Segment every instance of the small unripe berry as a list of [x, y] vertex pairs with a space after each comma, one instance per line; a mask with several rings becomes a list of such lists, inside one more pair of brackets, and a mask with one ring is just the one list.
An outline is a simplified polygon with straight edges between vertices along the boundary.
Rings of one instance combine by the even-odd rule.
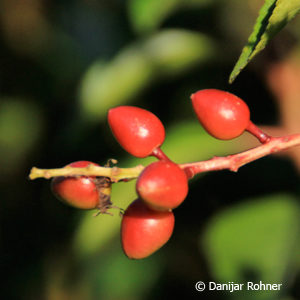
[[250, 120], [250, 112], [246, 103], [238, 97], [228, 92], [214, 89], [203, 89], [191, 95], [192, 102], [194, 110], [195, 111], [199, 121], [206, 130], [209, 133], [216, 138], [224, 140], [232, 139], [239, 136], [246, 130]]
[[152, 154], [153, 150], [160, 146], [163, 142], [165, 138], [165, 130], [161, 121], [152, 113], [144, 109], [132, 106], [120, 106], [115, 108], [110, 109], [108, 113], [108, 121], [113, 134], [121, 146], [129, 153], [137, 157], [143, 158]]
[[138, 194], [146, 203], [154, 208], [164, 210], [169, 210], [175, 208], [183, 202], [187, 195], [188, 191], [188, 180], [185, 172], [175, 163], [168, 161], [158, 161], [149, 165], [145, 168], [137, 179], [136, 188]]
[[[62, 176], [53, 178], [51, 184], [52, 190], [56, 197], [63, 202], [74, 207], [82, 209], [93, 209], [97, 207], [100, 200], [99, 196], [99, 192], [95, 183], [95, 177], [87, 176], [82, 176], [66, 177]], [[70, 164], [67, 166], [82, 168], [86, 167], [91, 164], [96, 166], [100, 166], [95, 163], [87, 161], [78, 161]]]
[[163, 246], [170, 238], [174, 228], [175, 219], [172, 211], [155, 211], [150, 208], [142, 201], [139, 199], [131, 203], [123, 215], [121, 227], [121, 240], [124, 253], [131, 259], [141, 259], [149, 256]]

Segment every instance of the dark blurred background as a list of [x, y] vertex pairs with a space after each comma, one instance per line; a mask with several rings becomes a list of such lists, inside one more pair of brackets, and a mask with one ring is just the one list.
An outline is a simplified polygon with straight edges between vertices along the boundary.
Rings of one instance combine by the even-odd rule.
[[[228, 155], [257, 145], [256, 140], [246, 133], [232, 141], [218, 141], [204, 132], [193, 113], [189, 97], [191, 93], [204, 88], [217, 88], [231, 91], [245, 100], [250, 108], [253, 121], [261, 125], [271, 134], [300, 132], [300, 54], [299, 47], [300, 27], [299, 19], [294, 19], [239, 76], [232, 85], [228, 85], [228, 77], [250, 33], [263, 0], [127, 0], [1, 0], [0, 5], [0, 239], [1, 299], [67, 300], [122, 299], [138, 300], [182, 298], [187, 299], [266, 299], [294, 300], [300, 299], [300, 217], [299, 186], [300, 152], [296, 149], [251, 163], [235, 173], [224, 171], [197, 176], [191, 181], [189, 197], [175, 212], [176, 224], [172, 238], [160, 251], [141, 261], [128, 260], [122, 252], [119, 237], [120, 217], [103, 215], [94, 218], [91, 211], [79, 211], [56, 200], [50, 189], [49, 181], [42, 179], [31, 181], [27, 178], [31, 167], [56, 168], [77, 160], [88, 160], [103, 164], [110, 158], [118, 159], [120, 167], [130, 167], [140, 163], [146, 165], [151, 159], [135, 159], [126, 154], [112, 137], [106, 121], [107, 109], [122, 104], [138, 105], [155, 113], [165, 124], [167, 136], [163, 149], [173, 160], [179, 163], [208, 159], [216, 155]], [[195, 287], [196, 281], [224, 283], [233, 282], [237, 283], [260, 282], [283, 283], [283, 288], [278, 292], [245, 291], [240, 292], [212, 291], [196, 292]], [[135, 197], [134, 182], [113, 185], [113, 202], [124, 209]]]

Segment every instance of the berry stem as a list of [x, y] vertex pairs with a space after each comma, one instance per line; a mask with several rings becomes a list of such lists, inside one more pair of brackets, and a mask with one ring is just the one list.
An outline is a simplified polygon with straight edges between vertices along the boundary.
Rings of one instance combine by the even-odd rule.
[[[227, 169], [235, 172], [242, 166], [265, 156], [288, 149], [295, 146], [300, 146], [300, 134], [278, 137], [269, 137], [269, 139], [261, 145], [246, 151], [224, 157], [215, 157], [209, 160], [182, 164], [180, 166], [186, 173], [189, 178], [191, 178], [197, 174], [210, 171], [222, 170]], [[131, 168], [124, 168], [112, 167], [112, 168], [90, 165], [84, 168], [80, 168], [66, 167], [58, 169], [41, 169], [34, 167], [30, 171], [29, 179], [43, 178], [47, 179], [59, 176], [100, 176], [109, 177], [113, 183], [123, 180], [129, 180], [137, 178], [144, 168], [145, 167], [141, 165]]]
[[137, 178], [137, 177], [144, 168], [145, 167], [141, 165], [131, 168], [105, 167], [101, 167], [90, 165], [84, 168], [75, 168], [67, 166], [62, 168], [52, 169], [41, 169], [33, 167], [29, 175], [29, 179], [33, 180], [37, 178], [42, 178], [49, 179], [53, 177], [64, 176], [98, 176], [109, 177], [112, 182], [117, 182], [123, 180], [128, 180]]
[[249, 123], [247, 127], [246, 128], [247, 131], [253, 135], [263, 144], [268, 142], [271, 138], [270, 136], [265, 133], [259, 128], [251, 121], [249, 121]]
[[160, 160], [169, 161], [171, 161], [167, 155], [161, 150], [162, 149], [158, 147], [154, 149], [151, 154], [153, 156]]

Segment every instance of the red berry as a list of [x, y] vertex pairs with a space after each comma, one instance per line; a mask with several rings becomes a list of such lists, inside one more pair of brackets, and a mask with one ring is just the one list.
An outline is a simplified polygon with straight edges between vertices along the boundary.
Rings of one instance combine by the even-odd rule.
[[[57, 198], [63, 202], [80, 209], [93, 209], [97, 207], [99, 203], [99, 192], [94, 181], [95, 177], [85, 176], [80, 176], [76, 177], [54, 177], [51, 183], [53, 193], [57, 196]], [[79, 161], [69, 164], [68, 166], [81, 168], [86, 167], [90, 164], [97, 166], [97, 164], [87, 161]]]
[[186, 197], [188, 192], [188, 180], [184, 171], [175, 163], [168, 161], [157, 161], [147, 166], [143, 171], [138, 178], [136, 185], [137, 192], [141, 199], [143, 199], [146, 203], [154, 208], [165, 210], [172, 209], [176, 207], [182, 203]]
[[159, 119], [152, 113], [144, 109], [132, 106], [121, 106], [110, 109], [108, 113], [108, 121], [113, 134], [122, 147], [128, 152], [134, 156], [143, 158], [152, 154], [153, 150], [160, 146], [163, 142], [165, 138], [165, 130], [163, 125]]
[[142, 259], [152, 254], [164, 245], [168, 241], [172, 234], [174, 227], [175, 219], [172, 211], [155, 211], [150, 208], [139, 199], [131, 203], [131, 204], [126, 210], [122, 220], [121, 229], [121, 239], [123, 250], [128, 257], [134, 259]]
[[243, 133], [247, 127], [250, 121], [250, 112], [246, 103], [238, 97], [228, 92], [214, 89], [204, 89], [192, 94], [191, 98], [194, 110], [195, 111], [199, 121], [202, 125], [210, 134], [216, 138], [225, 140], [237, 137]]

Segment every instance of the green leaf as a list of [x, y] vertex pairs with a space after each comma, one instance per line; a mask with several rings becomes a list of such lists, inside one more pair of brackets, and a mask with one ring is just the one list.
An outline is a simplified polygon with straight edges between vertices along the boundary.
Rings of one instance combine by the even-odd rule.
[[20, 168], [20, 164], [24, 163], [29, 153], [36, 144], [41, 136], [44, 126], [41, 110], [34, 102], [27, 99], [8, 97], [0, 98], [0, 154], [1, 176], [5, 176], [8, 174], [12, 173]]
[[271, 38], [272, 38], [300, 11], [300, 0], [266, 0], [263, 6], [260, 11], [254, 27], [253, 31], [250, 36], [246, 45], [243, 49], [241, 54], [233, 70], [230, 75], [229, 82], [232, 83], [241, 71], [250, 61], [254, 56], [264, 49]]
[[215, 56], [216, 50], [214, 42], [206, 36], [198, 33], [186, 30], [168, 29], [153, 35], [142, 42], [135, 43], [124, 49], [111, 61], [106, 63], [102, 62], [96, 62], [88, 69], [82, 80], [80, 90], [80, 101], [82, 117], [97, 122], [106, 116], [107, 110], [114, 106], [128, 103], [138, 95], [144, 88], [148, 86], [156, 80], [177, 76], [199, 64], [204, 63], [211, 59]]
[[88, 267], [80, 281], [85, 280], [92, 289], [93, 297], [88, 299], [144, 299], [148, 291], [152, 289], [155, 284], [161, 279], [165, 264], [163, 258], [160, 254], [161, 252], [146, 259], [137, 261], [128, 259], [122, 252], [120, 242], [119, 244], [117, 239], [109, 248], [97, 253], [97, 256], [92, 261], [92, 263], [87, 264]]
[[129, 15], [130, 19], [135, 30], [140, 33], [152, 31], [155, 28], [171, 13], [177, 8], [179, 0], [131, 0], [128, 5]]
[[[296, 272], [296, 264], [299, 257], [300, 235], [299, 237], [300, 221], [300, 209], [299, 204], [293, 196], [286, 194], [277, 194], [255, 199], [251, 199], [227, 210], [220, 213], [210, 220], [205, 233], [201, 241], [204, 251], [209, 263], [210, 269], [214, 278], [221, 282], [234, 281], [240, 283], [244, 283], [248, 281], [259, 280], [268, 283], [284, 283], [287, 273], [291, 276]], [[269, 294], [270, 299], [275, 299]]]
[[129, 18], [135, 31], [142, 34], [151, 32], [158, 28], [165, 19], [175, 11], [182, 8], [189, 7], [197, 7], [205, 5], [212, 3], [212, 0], [188, 0], [190, 1], [182, 0], [130, 0], [128, 6], [128, 10]]

